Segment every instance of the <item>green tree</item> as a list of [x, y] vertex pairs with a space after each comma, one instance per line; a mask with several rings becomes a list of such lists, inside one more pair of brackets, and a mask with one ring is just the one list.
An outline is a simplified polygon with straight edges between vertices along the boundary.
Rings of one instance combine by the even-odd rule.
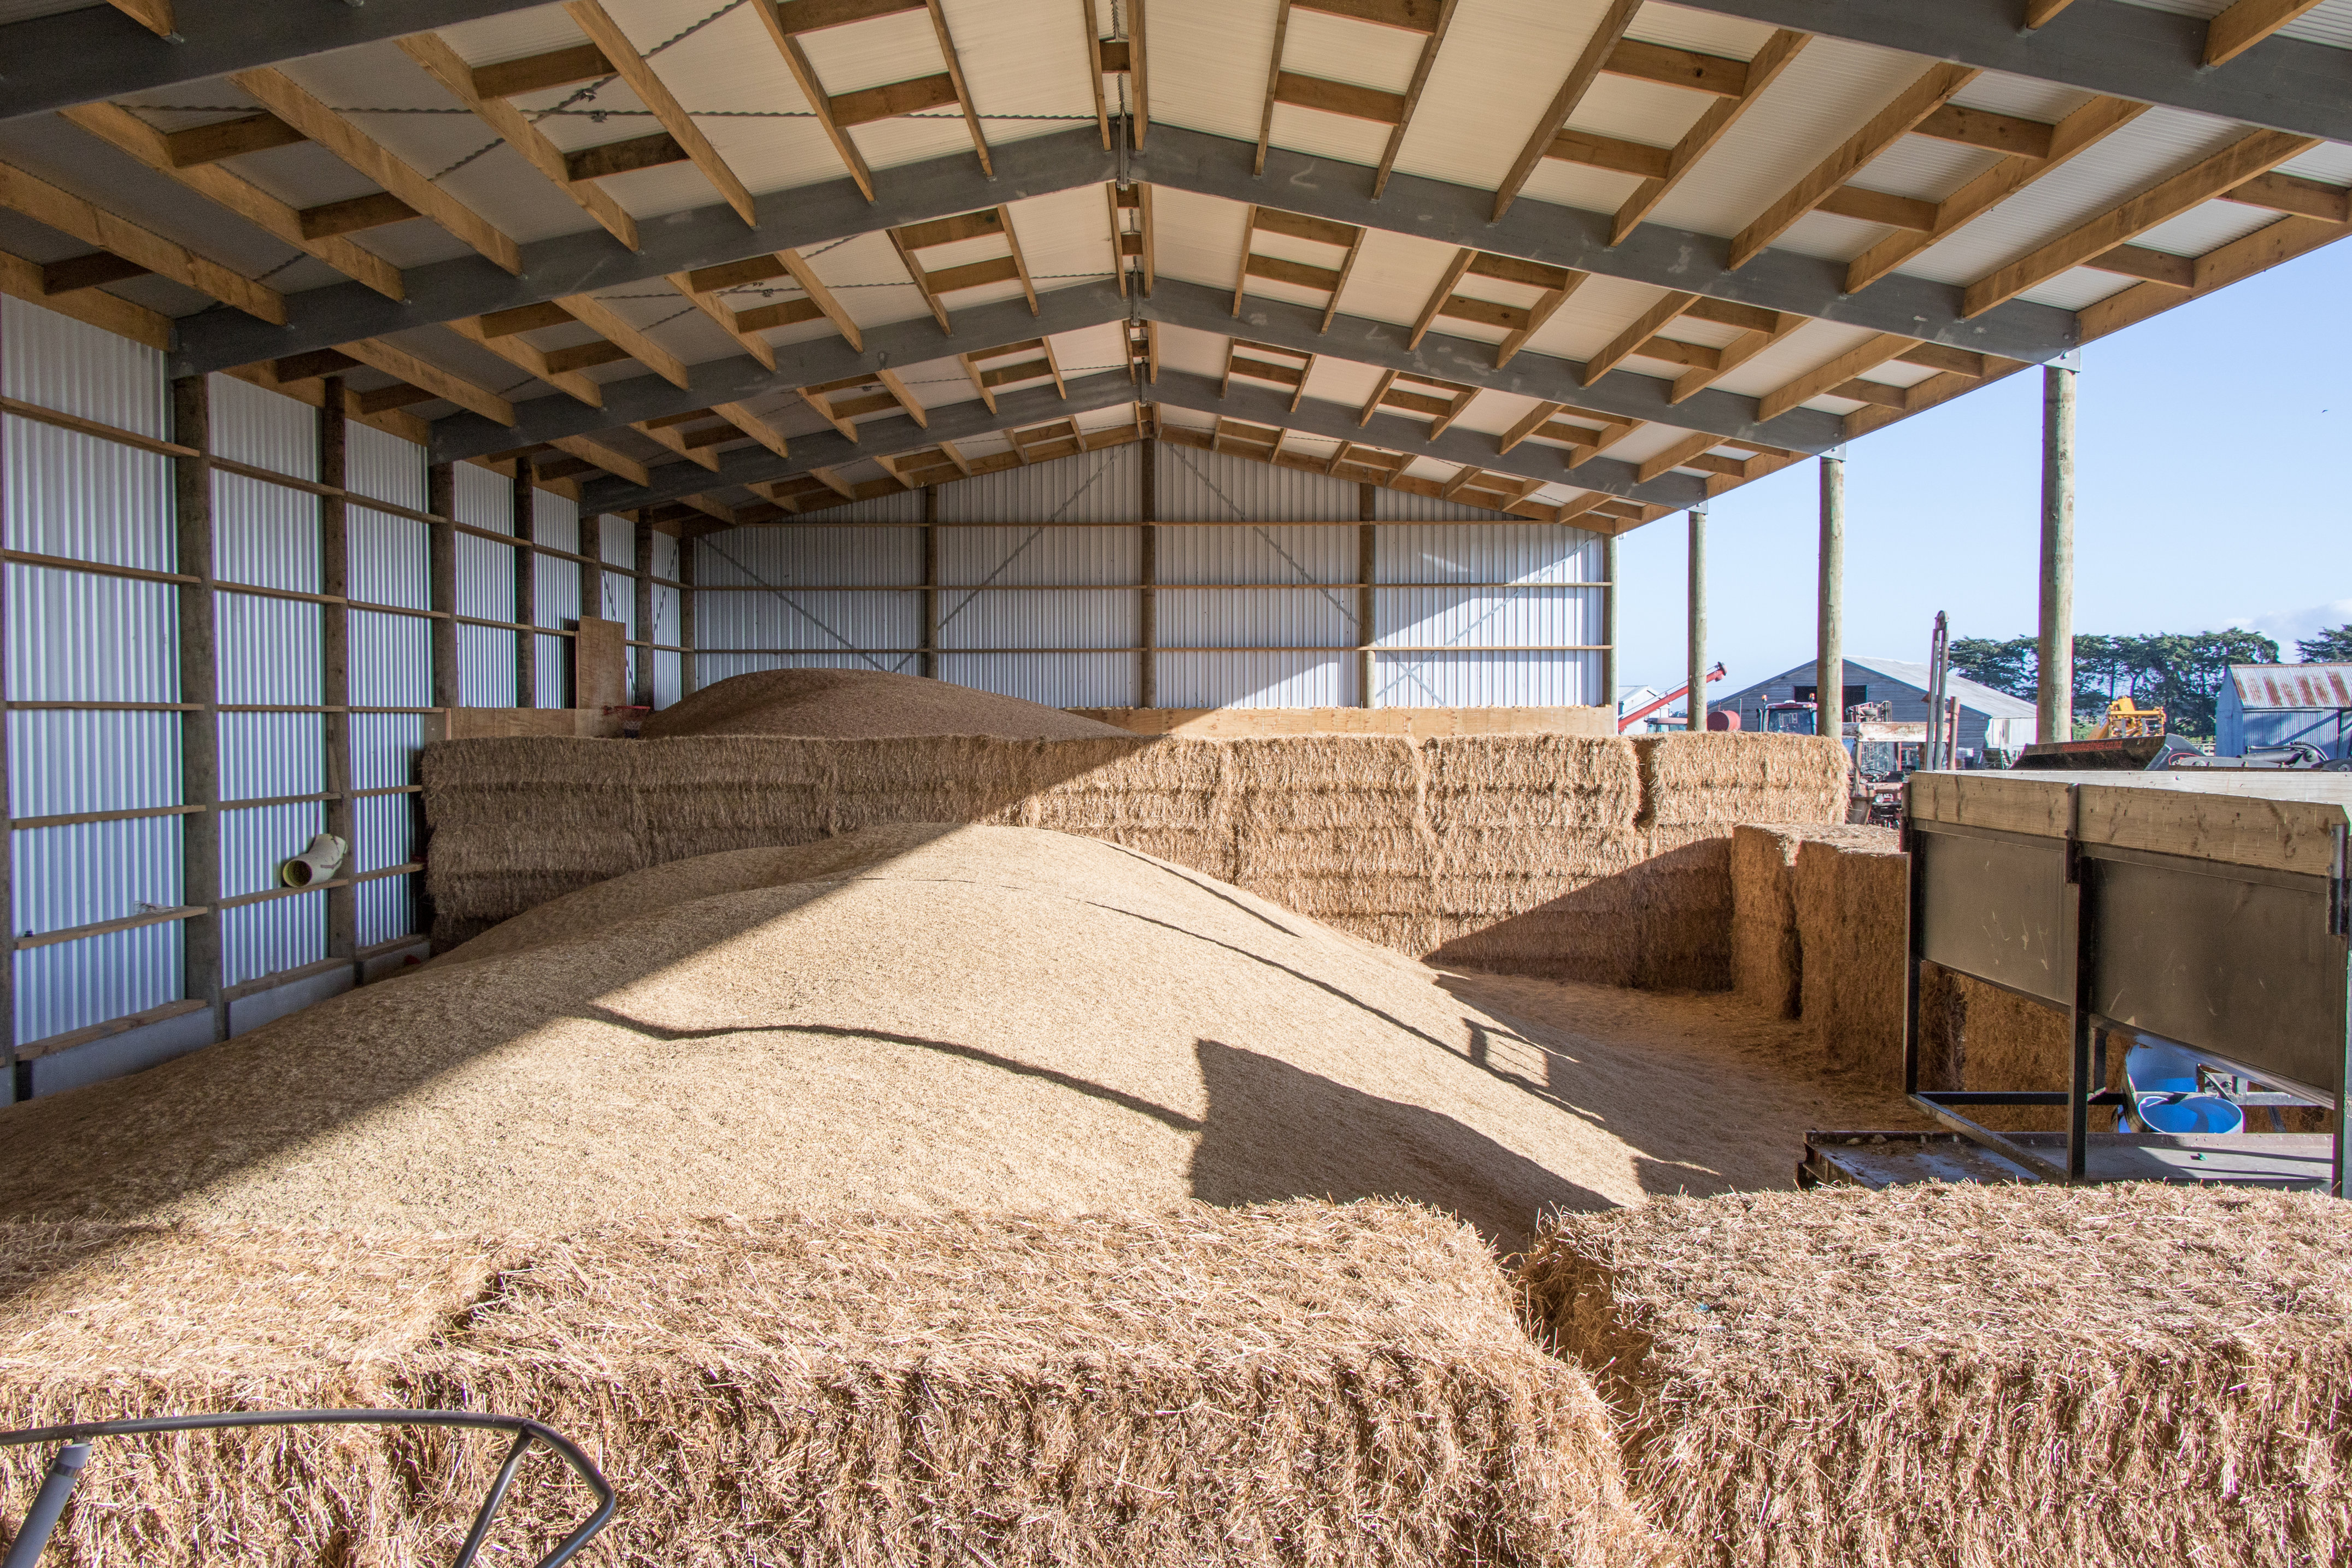
[[2352, 662], [2352, 623], [2320, 632], [2314, 637], [2298, 640], [2296, 645], [2299, 657], [2305, 663], [2335, 663]]
[[1969, 678], [2030, 703], [2036, 698], [2038, 676], [2038, 640], [2029, 636], [2003, 641], [1979, 638], [1956, 638], [1948, 644], [1952, 667]]

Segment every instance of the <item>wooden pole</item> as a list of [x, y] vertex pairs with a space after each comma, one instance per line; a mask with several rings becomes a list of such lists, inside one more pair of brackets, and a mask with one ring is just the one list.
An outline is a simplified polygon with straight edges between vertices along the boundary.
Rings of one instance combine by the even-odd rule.
[[1372, 587], [1377, 567], [1376, 486], [1369, 482], [1359, 484], [1359, 514], [1356, 601], [1358, 706], [1369, 709], [1375, 706], [1375, 655], [1373, 651], [1377, 639], [1376, 593]]
[[1601, 536], [1601, 642], [1603, 645], [1601, 664], [1600, 690], [1594, 700], [1608, 709], [1614, 727], [1622, 675], [1619, 651], [1618, 621], [1620, 554], [1618, 538], [1612, 533]]
[[[173, 441], [194, 455], [173, 458], [178, 572], [193, 580], [178, 587], [178, 643], [181, 712], [182, 803], [201, 809], [182, 817], [182, 904], [213, 908], [221, 896], [217, 673], [215, 623], [215, 574], [209, 420], [209, 387], [205, 376], [190, 376], [172, 382]], [[222, 915], [215, 911], [181, 921], [184, 993], [210, 1008], [215, 1040], [228, 1038], [224, 979]]]
[[1843, 712], [1843, 611], [1842, 601], [1844, 530], [1843, 453], [1842, 447], [1823, 455], [1820, 461], [1820, 528], [1816, 677], [1817, 734], [1842, 738]]
[[1142, 520], [1139, 543], [1137, 707], [1148, 709], [1157, 707], [1157, 587], [1158, 570], [1157, 440], [1149, 436], [1143, 441], [1140, 468], [1140, 514]]
[[2079, 350], [2044, 367], [2043, 432], [2038, 661], [2037, 739], [2044, 743], [2071, 740], [2073, 659], [2072, 601], [2074, 560], [2074, 510], [2075, 379], [2079, 367]]
[[635, 651], [635, 675], [632, 701], [635, 706], [650, 709], [655, 706], [656, 681], [655, 677], [656, 632], [653, 573], [654, 531], [645, 510], [639, 509], [633, 523], [632, 551], [635, 640], [641, 644]]
[[939, 622], [940, 538], [937, 523], [937, 486], [929, 485], [922, 489], [922, 515], [921, 545], [922, 565], [921, 623], [919, 641], [918, 673], [924, 677], [937, 679], [939, 667], [938, 646]]
[[455, 465], [444, 463], [429, 466], [426, 510], [436, 519], [428, 528], [428, 607], [434, 613], [429, 633], [433, 706], [448, 710], [463, 704], [457, 623], [454, 619], [457, 611], [455, 543]]
[[1706, 637], [1706, 511], [1694, 508], [1688, 515], [1687, 653], [1686, 729], [1695, 732], [1705, 731], [1706, 713], [1705, 663]]
[[517, 693], [514, 706], [526, 709], [537, 707], [536, 556], [527, 546], [535, 537], [535, 496], [529, 457], [517, 457], [511, 489], [513, 530], [520, 542], [515, 550], [515, 598]]
[[[357, 948], [356, 888], [347, 881], [356, 869], [357, 851], [352, 789], [348, 608], [341, 603], [320, 605], [322, 716], [324, 816], [325, 831], [346, 843], [346, 859], [336, 878], [346, 884], [326, 890], [327, 956], [338, 959], [354, 959]], [[320, 591], [331, 601], [348, 598], [349, 547], [346, 502], [339, 493], [320, 496]], [[318, 474], [320, 484], [342, 491], [347, 482], [347, 412], [341, 379], [325, 378], [318, 429]]]
[[[581, 621], [604, 618], [603, 517], [583, 512], [579, 517], [574, 551], [583, 558], [576, 565], [577, 618]], [[582, 640], [575, 635], [572, 646], [569, 706], [577, 707], [587, 706], [582, 695]]]

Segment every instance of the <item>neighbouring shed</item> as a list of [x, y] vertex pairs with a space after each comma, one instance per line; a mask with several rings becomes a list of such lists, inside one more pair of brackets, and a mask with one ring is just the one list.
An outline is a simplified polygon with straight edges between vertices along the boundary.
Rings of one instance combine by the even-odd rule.
[[[1958, 744], [1962, 764], [1982, 764], [1987, 751], [2020, 751], [2034, 739], [2035, 706], [1955, 673], [1948, 676], [1948, 688], [1961, 701]], [[1890, 702], [1892, 723], [1926, 723], [1929, 672], [1926, 663], [1848, 654], [1844, 659], [1844, 708], [1865, 703]], [[1817, 700], [1816, 663], [1809, 660], [1746, 688], [1709, 699], [1710, 709], [1738, 713], [1743, 730], [1769, 730], [1765, 711], [1773, 703]]]
[[2310, 743], [2337, 760], [2352, 755], [2352, 664], [2311, 664], [2286, 665], [2231, 665], [2216, 701], [2216, 755], [2242, 756], [2252, 747], [2281, 746], [2295, 740]]

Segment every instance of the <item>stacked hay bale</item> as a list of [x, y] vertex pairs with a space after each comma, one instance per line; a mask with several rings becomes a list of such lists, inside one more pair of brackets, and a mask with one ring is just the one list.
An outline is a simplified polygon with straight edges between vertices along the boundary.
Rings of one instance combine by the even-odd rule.
[[1859, 1071], [1882, 1087], [1902, 1084], [1907, 957], [1908, 862], [1893, 829], [1854, 826], [1835, 836], [1809, 837], [1798, 846], [1792, 893], [1801, 950], [1801, 1009], [1830, 1068]]
[[[587, 1561], [656, 1563], [1506, 1563], [1640, 1568], [1659, 1545], [1624, 1500], [1614, 1441], [1587, 1378], [1528, 1342], [1503, 1278], [1475, 1235], [1407, 1205], [1298, 1205], [1067, 1218], [875, 1216], [766, 1220], [677, 1218], [541, 1238], [390, 1237], [306, 1228], [0, 1228], [0, 1262], [16, 1288], [0, 1309], [0, 1424], [218, 1408], [363, 1404], [530, 1414], [581, 1443], [616, 1489], [617, 1512]], [[231, 1561], [446, 1563], [501, 1458], [501, 1437], [349, 1428], [100, 1442], [47, 1561], [69, 1568], [128, 1563], [178, 1568]], [[523, 1469], [490, 1552], [530, 1562], [585, 1517], [593, 1500], [542, 1458]], [[0, 1452], [0, 1513], [22, 1516], [45, 1454]]]
[[2323, 1197], [2139, 1185], [2101, 1187], [1942, 1186], [1666, 1200], [1606, 1216], [1563, 1217], [1549, 1226], [1521, 1272], [1532, 1303], [1563, 1350], [1592, 1371], [1615, 1414], [1635, 1500], [1702, 1563], [1863, 1568], [2006, 1563], [2116, 1564], [2189, 1561], [2228, 1568], [2343, 1562], [2352, 1554], [2352, 1430], [2336, 1415], [2352, 1392], [2352, 1261], [2336, 1201]]

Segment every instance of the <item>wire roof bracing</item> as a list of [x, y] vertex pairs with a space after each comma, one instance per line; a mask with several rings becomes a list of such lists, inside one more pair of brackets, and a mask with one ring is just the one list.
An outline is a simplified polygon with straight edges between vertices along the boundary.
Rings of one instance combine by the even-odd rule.
[[1613, 533], [1726, 491], [2352, 233], [2352, 0], [1945, 0], [1927, 7], [1832, 0], [392, 0], [257, 12], [233, 0], [116, 0], [112, 5], [0, 9], [0, 288], [170, 351], [178, 374], [228, 371], [428, 444], [436, 460], [518, 461], [593, 507], [740, 527], [1151, 436]]

